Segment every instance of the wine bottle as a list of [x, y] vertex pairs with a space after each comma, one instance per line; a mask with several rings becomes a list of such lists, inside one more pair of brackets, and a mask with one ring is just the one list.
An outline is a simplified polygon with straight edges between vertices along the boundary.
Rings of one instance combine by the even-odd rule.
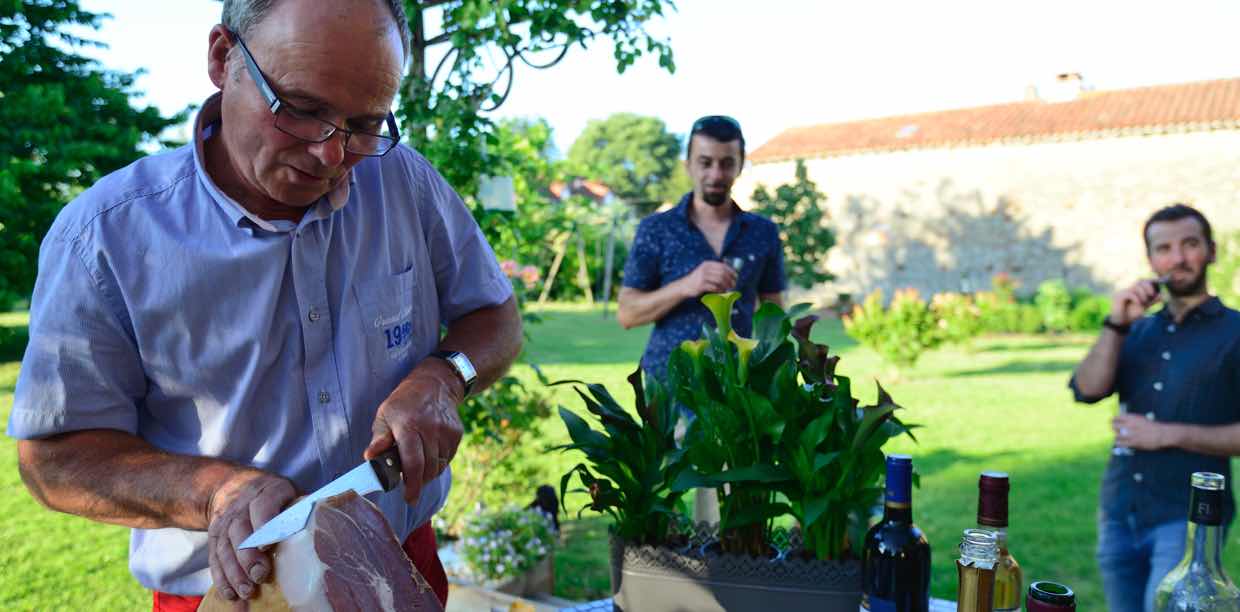
[[1240, 592], [1223, 571], [1221, 564], [1223, 505], [1225, 490], [1225, 479], [1220, 473], [1196, 472], [1191, 477], [1190, 515], [1183, 559], [1160, 582], [1155, 595], [1155, 610], [1159, 612], [1167, 611], [1186, 612], [1240, 612]]
[[993, 531], [982, 529], [966, 529], [959, 549], [960, 557], [957, 561], [958, 577], [957, 612], [993, 612], [995, 568], [998, 557], [997, 537]]
[[1075, 612], [1076, 608], [1075, 595], [1073, 591], [1065, 585], [1049, 581], [1036, 581], [1030, 584], [1026, 601], [1026, 612]]
[[863, 570], [863, 607], [872, 612], [928, 612], [931, 560], [931, 549], [923, 532], [912, 522], [911, 499], [912, 459], [906, 455], [889, 455], [886, 460], [885, 506], [883, 519], [869, 530], [864, 541]]
[[977, 517], [978, 527], [995, 531], [998, 548], [998, 557], [995, 567], [994, 608], [995, 612], [1019, 612], [1021, 605], [1022, 586], [1023, 578], [1020, 566], [1009, 550], [1007, 540], [1009, 479], [1007, 473], [997, 472], [983, 472], [979, 479], [979, 495]]

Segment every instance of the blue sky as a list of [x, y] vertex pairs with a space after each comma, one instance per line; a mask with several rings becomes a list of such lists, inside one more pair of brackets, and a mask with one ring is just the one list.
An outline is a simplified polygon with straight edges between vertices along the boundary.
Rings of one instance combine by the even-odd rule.
[[[620, 111], [658, 116], [676, 133], [684, 134], [695, 117], [705, 114], [730, 114], [740, 121], [753, 148], [788, 127], [1019, 100], [1028, 85], [1046, 82], [1059, 72], [1079, 72], [1097, 90], [1240, 76], [1240, 2], [1221, 0], [1164, 2], [949, 0], [921, 2], [814, 0], [679, 0], [676, 11], [650, 27], [657, 35], [670, 37], [678, 66], [674, 76], [661, 70], [653, 58], [640, 60], [622, 76], [616, 73], [609, 43], [572, 51], [562, 63], [548, 71], [520, 70], [512, 96], [495, 116], [541, 116], [551, 121], [558, 147], [565, 151], [587, 122]], [[114, 14], [94, 36], [110, 48], [89, 52], [110, 68], [148, 71], [137, 83], [149, 102], [169, 112], [200, 101], [213, 91], [205, 73], [207, 32], [219, 17], [221, 3], [211, 0], [82, 0], [84, 9]]]

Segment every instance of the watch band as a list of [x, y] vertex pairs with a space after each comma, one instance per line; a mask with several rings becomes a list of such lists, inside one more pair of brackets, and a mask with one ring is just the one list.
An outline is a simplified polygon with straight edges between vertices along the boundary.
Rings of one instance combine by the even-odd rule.
[[1119, 324], [1112, 321], [1109, 316], [1104, 317], [1103, 326], [1106, 328], [1110, 329], [1120, 335], [1125, 335], [1130, 331], [1131, 324]]
[[477, 377], [475, 368], [472, 363], [463, 352], [438, 350], [431, 353], [429, 356], [438, 358], [443, 360], [449, 364], [462, 382], [464, 389], [464, 395], [468, 396], [471, 392]]

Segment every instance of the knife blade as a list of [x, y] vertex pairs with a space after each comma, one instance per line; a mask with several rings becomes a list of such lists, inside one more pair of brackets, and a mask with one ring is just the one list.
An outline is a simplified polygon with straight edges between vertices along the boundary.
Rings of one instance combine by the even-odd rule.
[[380, 491], [390, 491], [402, 482], [401, 466], [397, 448], [393, 446], [371, 460], [366, 461], [299, 500], [256, 530], [240, 544], [241, 549], [260, 547], [280, 542], [305, 528], [315, 503], [319, 500], [353, 490], [359, 495]]

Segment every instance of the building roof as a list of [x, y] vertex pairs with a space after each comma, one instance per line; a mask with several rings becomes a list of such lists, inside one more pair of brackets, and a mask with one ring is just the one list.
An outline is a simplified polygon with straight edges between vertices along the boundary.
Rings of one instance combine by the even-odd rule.
[[583, 195], [600, 203], [612, 194], [611, 189], [603, 183], [597, 180], [587, 179], [577, 177], [566, 183], [562, 181], [554, 181], [549, 185], [548, 190], [557, 199], [563, 199], [573, 195]]
[[1236, 128], [1240, 123], [1240, 78], [1106, 91], [1086, 91], [1074, 99], [1062, 102], [1028, 101], [787, 129], [748, 155], [753, 163], [761, 164], [800, 158], [827, 157], [868, 152], [983, 145], [992, 143], [1090, 139], [1112, 136]]

